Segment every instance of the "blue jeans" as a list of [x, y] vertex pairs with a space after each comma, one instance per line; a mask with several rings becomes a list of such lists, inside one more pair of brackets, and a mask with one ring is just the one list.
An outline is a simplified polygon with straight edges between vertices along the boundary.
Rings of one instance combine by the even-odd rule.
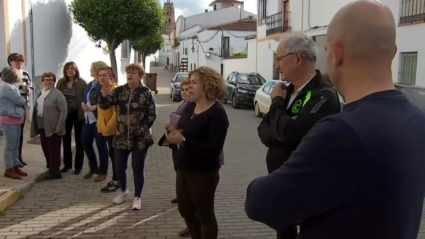
[[21, 136], [21, 125], [13, 125], [2, 124], [1, 129], [3, 133], [5, 141], [4, 146], [4, 158], [5, 168], [8, 169], [15, 167], [20, 165], [19, 158], [20, 134]]
[[[87, 157], [89, 161], [90, 172], [95, 173], [101, 175], [107, 175], [108, 169], [108, 148], [106, 139], [102, 135], [98, 133], [97, 129], [96, 122], [91, 124], [84, 122], [82, 133], [82, 144]], [[95, 139], [97, 147], [99, 158], [99, 164], [98, 164], [96, 155], [94, 150], [93, 143]]]

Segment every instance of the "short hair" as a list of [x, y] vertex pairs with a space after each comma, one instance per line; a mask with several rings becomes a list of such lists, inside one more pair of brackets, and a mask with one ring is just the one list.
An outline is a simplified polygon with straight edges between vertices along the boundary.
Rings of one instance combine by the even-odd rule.
[[21, 78], [21, 74], [20, 74], [19, 70], [15, 69], [11, 67], [4, 67], [1, 72], [1, 77], [2, 81], [6, 82], [10, 84], [13, 84], [19, 82]]
[[226, 90], [226, 86], [223, 78], [217, 71], [210, 67], [204, 66], [202, 66], [190, 72], [189, 73], [189, 79], [190, 79], [192, 75], [197, 74], [202, 82], [203, 86], [203, 90], [204, 90], [206, 94], [206, 98], [210, 100], [216, 100], [216, 99], [220, 100], [224, 99], [225, 94]]
[[144, 76], [145, 72], [144, 68], [141, 64], [135, 63], [131, 63], [133, 64], [129, 64], [125, 69], [126, 73], [130, 71], [131, 71], [135, 70], [134, 71], [138, 72], [139, 76]]
[[41, 81], [43, 82], [46, 77], [52, 77], [54, 82], [56, 82], [56, 75], [54, 73], [50, 72], [46, 72], [42, 74]]
[[17, 53], [13, 53], [9, 55], [7, 59], [7, 62], [9, 66], [11, 66], [11, 62], [14, 61], [20, 61], [24, 62], [24, 58], [23, 55]]
[[75, 62], [71, 61], [66, 63], [65, 64], [63, 68], [63, 75], [66, 83], [67, 82], [69, 81], [69, 78], [66, 73], [67, 69], [71, 66], [74, 67], [75, 71], [75, 79], [80, 79], [80, 73], [78, 67]]
[[180, 84], [181, 89], [183, 86], [189, 86], [190, 84], [190, 83], [189, 79], [184, 79], [186, 80], [182, 80]]
[[108, 67], [108, 66], [105, 62], [101, 61], [95, 61], [97, 62], [93, 62], [91, 66], [91, 70], [92, 68], [96, 73], [97, 76], [98, 74], [100, 69], [103, 68]]
[[285, 42], [284, 43], [283, 49], [285, 54], [296, 53], [300, 54], [301, 58], [307, 62], [316, 63], [318, 54], [317, 51], [317, 46], [314, 40], [309, 36], [302, 32], [294, 32], [292, 33], [285, 33], [282, 38], [281, 42]]

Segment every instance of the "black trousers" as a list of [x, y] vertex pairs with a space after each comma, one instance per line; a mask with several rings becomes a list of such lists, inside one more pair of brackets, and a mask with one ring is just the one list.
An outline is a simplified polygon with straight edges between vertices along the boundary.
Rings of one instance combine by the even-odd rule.
[[19, 148], [19, 161], [22, 162], [23, 160], [22, 156], [23, 140], [24, 129], [26, 121], [26, 117], [24, 117], [24, 121], [21, 125], [20, 141]]
[[298, 233], [297, 227], [295, 226], [282, 231], [277, 231], [277, 239], [297, 239]]
[[178, 208], [181, 215], [184, 219], [191, 235], [192, 239], [217, 239], [218, 235], [218, 226], [215, 214], [214, 207], [215, 194], [219, 179], [219, 172], [192, 172], [177, 170], [176, 187], [178, 203]]
[[83, 126], [83, 120], [79, 120], [77, 111], [68, 112], [65, 127], [66, 129], [66, 133], [63, 137], [63, 155], [64, 167], [71, 169], [73, 166], [72, 157], [73, 159], [72, 150], [72, 129], [74, 129], [74, 137], [76, 148], [76, 152], [74, 166], [74, 170], [81, 170], [83, 165], [84, 157], [84, 150], [82, 144], [81, 138]]
[[134, 197], [140, 197], [143, 189], [145, 178], [145, 162], [148, 150], [148, 148], [142, 149], [134, 149], [130, 150], [124, 149], [119, 149], [115, 148], [115, 166], [118, 174], [118, 178], [120, 185], [121, 189], [123, 192], [127, 190], [127, 174], [126, 174], [128, 162], [128, 157], [131, 152], [132, 158], [132, 164], [134, 179], [134, 186], [135, 188]]
[[176, 145], [172, 145], [171, 147], [170, 145], [172, 152], [172, 158], [175, 172], [177, 172], [176, 163], [176, 155], [178, 150], [178, 146]]
[[118, 181], [118, 178], [116, 170], [115, 161], [115, 154], [113, 144], [113, 140], [114, 136], [112, 135], [110, 136], [104, 136], [105, 140], [106, 139], [108, 146], [108, 153], [111, 160], [113, 174], [112, 179], [114, 181]]

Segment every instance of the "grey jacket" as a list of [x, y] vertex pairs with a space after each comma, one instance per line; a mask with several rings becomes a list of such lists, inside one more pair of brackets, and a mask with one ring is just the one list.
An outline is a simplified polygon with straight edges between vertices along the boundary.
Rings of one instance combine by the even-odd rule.
[[[65, 122], [68, 114], [67, 103], [65, 97], [60, 90], [53, 87], [49, 94], [46, 96], [43, 107], [43, 112], [44, 128], [46, 137], [51, 137], [55, 132], [57, 126], [61, 129], [58, 135], [62, 136], [65, 135]], [[35, 101], [34, 108], [32, 115], [31, 126], [31, 136], [32, 138], [40, 134], [37, 124], [37, 101]], [[40, 93], [36, 99], [42, 94]]]

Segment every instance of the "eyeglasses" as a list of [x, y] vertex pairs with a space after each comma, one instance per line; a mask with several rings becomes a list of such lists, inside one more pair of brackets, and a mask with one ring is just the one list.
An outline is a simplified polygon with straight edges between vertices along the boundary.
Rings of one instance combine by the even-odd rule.
[[290, 52], [292, 53], [288, 53], [282, 56], [278, 57], [276, 57], [276, 61], [279, 62], [284, 58], [291, 55], [297, 54], [299, 52]]

